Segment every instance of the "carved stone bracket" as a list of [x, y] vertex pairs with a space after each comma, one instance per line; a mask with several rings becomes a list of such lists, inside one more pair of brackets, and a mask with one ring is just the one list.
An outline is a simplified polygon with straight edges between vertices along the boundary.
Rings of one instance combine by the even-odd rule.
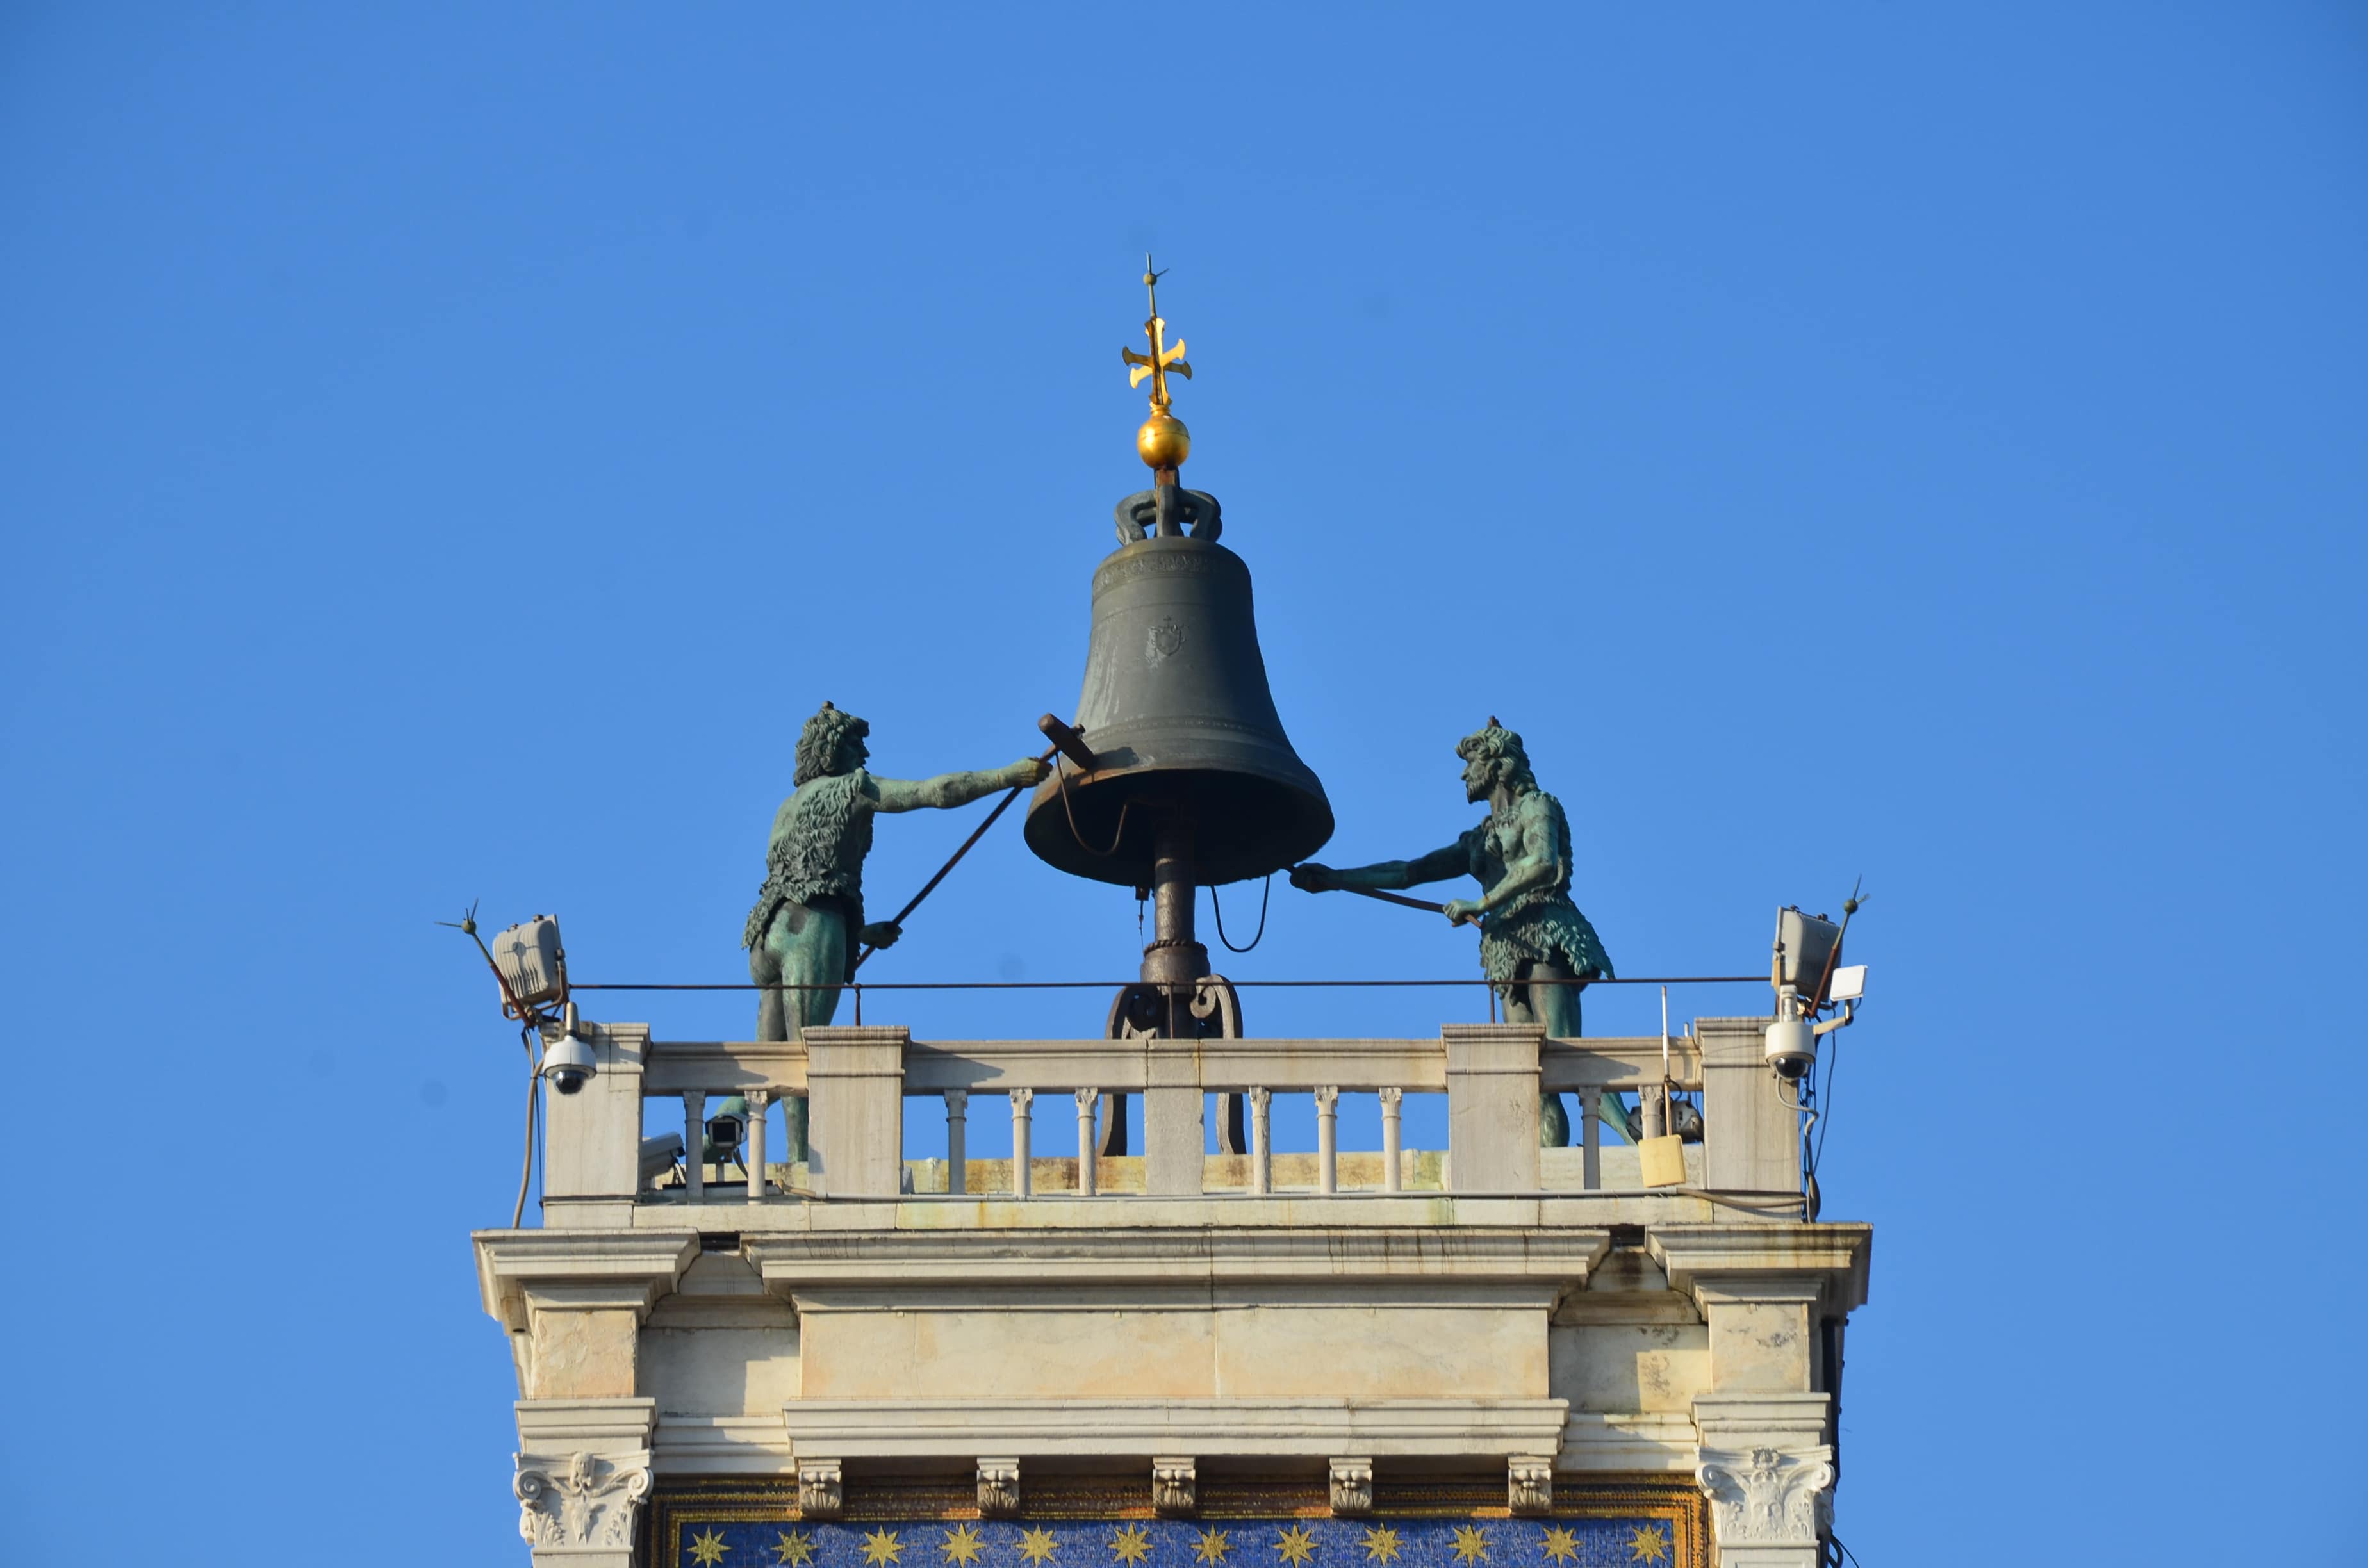
[[1331, 1512], [1338, 1517], [1370, 1517], [1373, 1507], [1373, 1468], [1371, 1457], [1334, 1458], [1330, 1462], [1329, 1502]]
[[523, 1539], [536, 1548], [629, 1548], [632, 1542], [634, 1509], [651, 1490], [650, 1452], [645, 1449], [604, 1459], [579, 1450], [564, 1460], [524, 1454], [515, 1455], [514, 1494], [520, 1505], [519, 1532]]
[[1696, 1472], [1699, 1483], [1711, 1501], [1715, 1533], [1722, 1548], [1742, 1545], [1815, 1547], [1829, 1524], [1830, 1488], [1835, 1477], [1829, 1446], [1790, 1450], [1763, 1447], [1732, 1450], [1702, 1447]]
[[836, 1520], [841, 1517], [844, 1507], [842, 1462], [835, 1459], [803, 1459], [798, 1461], [798, 1494], [800, 1513], [803, 1518], [817, 1520]]
[[1156, 1511], [1168, 1517], [1186, 1516], [1194, 1512], [1197, 1506], [1196, 1464], [1191, 1457], [1155, 1457], [1152, 1462], [1153, 1499]]
[[977, 1501], [980, 1514], [986, 1518], [1009, 1518], [1019, 1513], [1019, 1460], [1016, 1458], [981, 1458], [977, 1466]]
[[1508, 1460], [1508, 1505], [1511, 1512], [1519, 1517], [1549, 1514], [1553, 1506], [1554, 1470], [1552, 1457], [1517, 1456]]

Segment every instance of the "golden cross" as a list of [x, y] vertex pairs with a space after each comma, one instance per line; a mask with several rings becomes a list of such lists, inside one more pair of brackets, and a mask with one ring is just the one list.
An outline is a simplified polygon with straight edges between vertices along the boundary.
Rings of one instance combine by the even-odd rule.
[[1147, 253], [1144, 280], [1149, 295], [1150, 315], [1144, 325], [1153, 352], [1147, 357], [1130, 348], [1122, 348], [1122, 363], [1131, 367], [1130, 386], [1139, 386], [1147, 375], [1153, 382], [1150, 404], [1155, 412], [1165, 412], [1171, 404], [1166, 379], [1170, 371], [1190, 380], [1192, 369], [1182, 358], [1187, 347], [1180, 338], [1170, 347], [1164, 339], [1165, 322], [1156, 312], [1156, 284], [1165, 272], [1151, 270], [1151, 258]]

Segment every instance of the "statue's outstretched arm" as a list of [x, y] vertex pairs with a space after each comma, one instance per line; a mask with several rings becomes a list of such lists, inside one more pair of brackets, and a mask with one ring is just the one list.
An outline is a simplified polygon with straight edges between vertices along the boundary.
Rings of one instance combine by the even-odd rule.
[[1310, 862], [1292, 871], [1293, 885], [1311, 892], [1352, 888], [1383, 891], [1397, 890], [1469, 874], [1471, 858], [1464, 844], [1460, 841], [1412, 859], [1379, 862], [1357, 868], [1335, 869]]
[[1000, 768], [972, 772], [952, 772], [916, 781], [871, 777], [869, 792], [874, 811], [898, 812], [927, 808], [940, 809], [957, 807], [1006, 790], [1032, 786], [1047, 774], [1046, 765], [1030, 757]]

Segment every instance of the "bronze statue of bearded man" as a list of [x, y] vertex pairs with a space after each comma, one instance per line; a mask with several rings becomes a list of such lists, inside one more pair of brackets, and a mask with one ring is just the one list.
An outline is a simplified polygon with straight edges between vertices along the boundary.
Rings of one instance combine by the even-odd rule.
[[[1580, 1034], [1580, 981], [1613, 977], [1612, 965], [1594, 927], [1568, 896], [1572, 858], [1568, 823], [1559, 801], [1538, 787], [1520, 735], [1504, 728], [1492, 717], [1486, 726], [1457, 743], [1468, 801], [1488, 804], [1489, 817], [1449, 845], [1417, 858], [1338, 869], [1309, 862], [1292, 872], [1293, 884], [1311, 892], [1344, 889], [1396, 890], [1464, 875], [1477, 879], [1484, 890], [1478, 899], [1452, 901], [1443, 907], [1451, 924], [1480, 923], [1483, 971], [1503, 999], [1508, 1021], [1543, 1024], [1548, 1037], [1575, 1038]], [[1569, 1142], [1569, 1119], [1558, 1094], [1542, 1096], [1540, 1137], [1543, 1144], [1561, 1147]]]
[[[1004, 790], [1031, 787], [1045, 775], [1045, 764], [1031, 758], [986, 771], [950, 773], [917, 781], [880, 778], [867, 771], [869, 723], [827, 703], [804, 724], [795, 752], [794, 791], [778, 809], [768, 846], [767, 873], [743, 932], [752, 978], [759, 986], [757, 1040], [785, 1040], [833, 1020], [842, 984], [852, 980], [861, 946], [888, 947], [901, 933], [893, 922], [865, 924], [861, 880], [875, 813], [957, 807]], [[790, 1160], [804, 1158], [804, 1101], [787, 1099]]]

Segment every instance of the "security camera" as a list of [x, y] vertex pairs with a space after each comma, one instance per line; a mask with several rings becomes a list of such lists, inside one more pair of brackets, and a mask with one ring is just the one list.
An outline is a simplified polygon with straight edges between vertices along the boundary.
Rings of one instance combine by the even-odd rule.
[[710, 1164], [741, 1161], [749, 1108], [745, 1096], [734, 1095], [725, 1098], [706, 1123], [703, 1156]]
[[1780, 990], [1778, 1017], [1766, 1028], [1764, 1054], [1769, 1064], [1781, 1079], [1798, 1081], [1815, 1068], [1816, 1051], [1816, 1033], [1811, 1020], [1803, 1016], [1800, 996], [1793, 987], [1787, 985]]
[[561, 1096], [573, 1096], [597, 1073], [597, 1059], [589, 1043], [578, 1032], [578, 1021], [575, 1006], [571, 1004], [564, 1009], [562, 1032], [558, 1040], [544, 1049], [541, 1071]]

